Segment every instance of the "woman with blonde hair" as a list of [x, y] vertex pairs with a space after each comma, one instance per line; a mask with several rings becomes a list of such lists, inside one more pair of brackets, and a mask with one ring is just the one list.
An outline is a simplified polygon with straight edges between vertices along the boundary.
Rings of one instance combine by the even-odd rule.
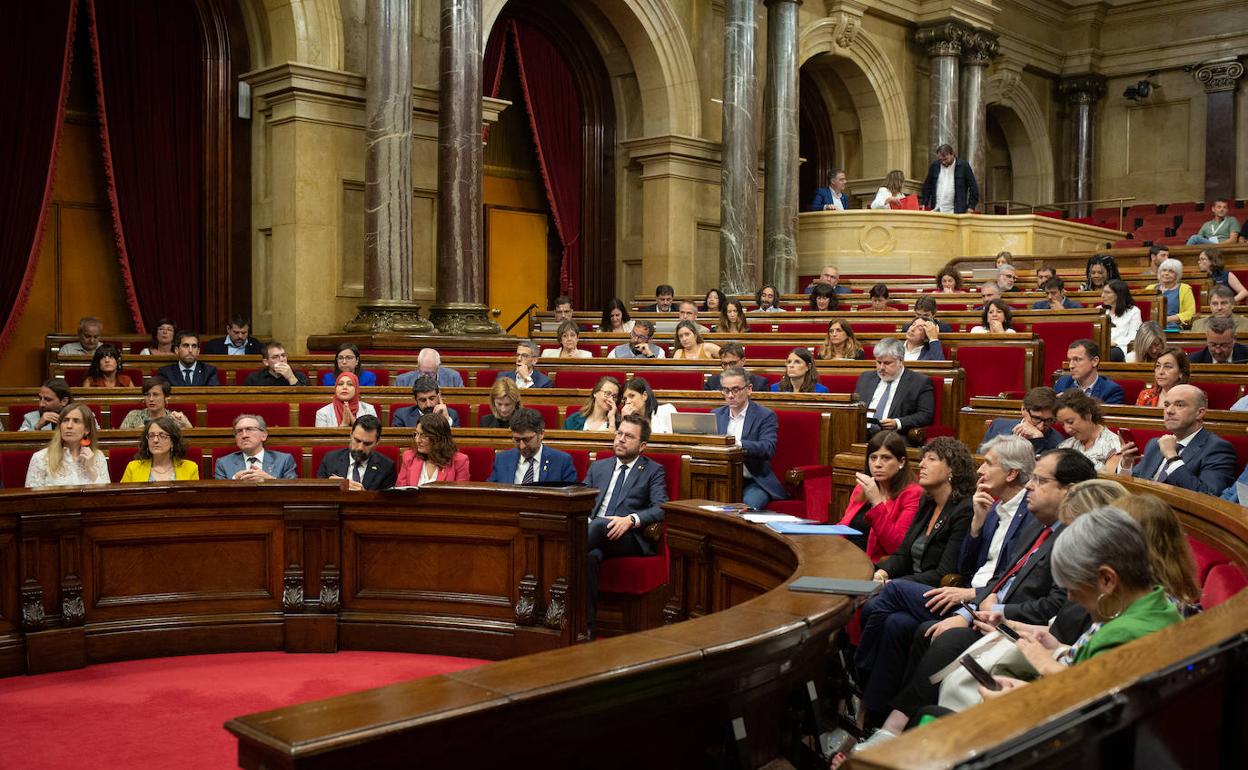
[[886, 175], [883, 186], [879, 188], [876, 195], [868, 208], [877, 210], [895, 208], [899, 207], [904, 198], [903, 187], [905, 179], [903, 172], [899, 170], [892, 170]]
[[97, 441], [97, 426], [94, 414], [88, 406], [79, 401], [68, 405], [61, 410], [56, 430], [46, 448], [40, 450], [31, 457], [24, 485], [29, 488], [39, 488], [55, 486], [110, 484], [107, 465], [103, 452], [93, 446]]
[[483, 416], [480, 421], [480, 427], [489, 428], [509, 428], [511, 418], [521, 406], [521, 390], [512, 378], [498, 377], [491, 388], [490, 397], [491, 414]]
[[865, 352], [862, 346], [857, 340], [851, 325], [843, 319], [833, 319], [829, 321], [824, 343], [820, 349], [819, 356], [821, 360], [843, 359], [848, 360], [860, 360], [865, 358]]
[[1130, 349], [1125, 356], [1126, 362], [1135, 362], [1140, 363], [1155, 362], [1167, 345], [1166, 335], [1160, 324], [1154, 321], [1149, 321], [1141, 324]]
[[1070, 486], [1066, 497], [1058, 507], [1058, 516], [1063, 525], [1069, 525], [1078, 516], [1095, 508], [1106, 506], [1127, 493], [1126, 487], [1114, 480], [1096, 478], [1078, 482]]
[[1195, 561], [1179, 520], [1171, 507], [1159, 497], [1148, 493], [1129, 495], [1124, 488], [1122, 495], [1110, 504], [1124, 511], [1139, 523], [1149, 544], [1149, 558], [1154, 578], [1163, 588], [1184, 617], [1200, 612], [1201, 589], [1197, 577]]
[[621, 385], [615, 377], [605, 376], [600, 378], [594, 386], [585, 405], [566, 419], [563, 426], [565, 430], [615, 431], [621, 393]]

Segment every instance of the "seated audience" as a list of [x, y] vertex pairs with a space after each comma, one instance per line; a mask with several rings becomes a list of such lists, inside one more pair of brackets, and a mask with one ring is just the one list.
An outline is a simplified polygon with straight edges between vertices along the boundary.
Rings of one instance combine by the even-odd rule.
[[812, 353], [806, 347], [796, 347], [787, 355], [785, 375], [777, 382], [770, 386], [771, 392], [779, 392], [828, 393], [828, 388], [819, 382], [818, 370]]
[[856, 473], [856, 483], [840, 523], [853, 528], [862, 534], [850, 536], [849, 540], [865, 551], [871, 562], [877, 563], [893, 554], [900, 545], [916, 513], [923, 490], [914, 480], [914, 475], [909, 464], [905, 439], [894, 431], [879, 431], [869, 439], [863, 472]]
[[1069, 373], [1059, 378], [1053, 387], [1058, 394], [1076, 388], [1106, 404], [1122, 404], [1124, 400], [1123, 389], [1118, 384], [1099, 375], [1100, 351], [1099, 345], [1088, 339], [1080, 339], [1072, 343], [1067, 351], [1067, 357]]
[[566, 430], [615, 431], [621, 395], [621, 387], [619, 381], [613, 377], [605, 376], [600, 378], [594, 386], [586, 403], [580, 410], [567, 417], [562, 427]]
[[558, 324], [573, 320], [573, 303], [570, 297], [565, 295], [561, 295], [555, 299], [553, 306], [554, 320]]
[[924, 295], [916, 298], [912, 308], [916, 317], [935, 323], [940, 333], [950, 333], [954, 330], [950, 325], [938, 319], [937, 316], [938, 306], [936, 301], [931, 295]]
[[620, 415], [636, 414], [646, 419], [650, 425], [652, 433], [672, 434], [671, 417], [678, 412], [672, 404], [659, 404], [656, 396], [648, 381], [640, 377], [634, 377], [626, 381], [621, 399]]
[[217, 367], [199, 362], [198, 358], [201, 353], [198, 334], [182, 329], [176, 333], [176, 343], [175, 348], [178, 361], [164, 366], [157, 371], [157, 376], [164, 378], [168, 383], [189, 387], [219, 386]]
[[1108, 254], [1098, 254], [1089, 258], [1085, 268], [1085, 282], [1080, 286], [1079, 291], [1092, 291], [1101, 290], [1112, 282], [1121, 280], [1120, 272], [1113, 257]]
[[[720, 347], [719, 357], [722, 371], [734, 368], [741, 368], [748, 371], [745, 359], [745, 349], [741, 343], [733, 341], [726, 343]], [[749, 374], [752, 390], [765, 393], [769, 388], [769, 383], [764, 376], [756, 374]], [[721, 372], [709, 376], [703, 385], [705, 390], [717, 391], [721, 390]], [[652, 432], [661, 432], [655, 428], [652, 423]]]
[[1004, 300], [997, 298], [985, 302], [981, 309], [981, 324], [972, 327], [969, 333], [985, 333], [998, 334], [1015, 332], [1013, 325], [1013, 310]]
[[719, 346], [714, 343], [704, 341], [702, 334], [697, 324], [687, 320], [680, 320], [677, 325], [674, 333], [675, 341], [671, 358], [675, 360], [710, 359], [717, 358], [719, 351]]
[[343, 480], [347, 481], [347, 488], [352, 491], [388, 489], [396, 485], [397, 477], [395, 463], [385, 455], [376, 451], [382, 439], [382, 423], [376, 416], [366, 414], [357, 418], [353, 424], [347, 447], [326, 454], [317, 471], [317, 478]]
[[1065, 293], [1064, 282], [1061, 278], [1054, 277], [1045, 281], [1040, 287], [1046, 294], [1046, 299], [1034, 302], [1031, 309], [1044, 310], [1078, 309], [1084, 306], [1070, 299]]
[[904, 361], [926, 360], [938, 361], [946, 359], [942, 345], [939, 340], [939, 328], [935, 322], [921, 317], [917, 317], [909, 323], [906, 331], [904, 345]]
[[750, 328], [744, 307], [741, 301], [736, 299], [727, 299], [721, 308], [719, 320], [715, 328], [715, 333], [742, 333], [749, 332]]
[[100, 344], [102, 332], [102, 322], [97, 318], [88, 316], [80, 319], [77, 332], [78, 339], [63, 345], [59, 348], [58, 357], [70, 356], [92, 355]]
[[500, 377], [495, 380], [490, 393], [490, 403], [491, 413], [480, 417], [480, 427], [487, 428], [509, 428], [514, 415], [521, 407], [521, 391], [513, 379]]
[[806, 288], [806, 293], [810, 294], [816, 286], [825, 285], [831, 287], [834, 293], [839, 295], [852, 293], [851, 288], [839, 284], [839, 270], [834, 266], [828, 265], [823, 268], [819, 277], [815, 278]]
[[351, 371], [340, 374], [334, 387], [333, 401], [317, 410], [315, 417], [315, 426], [319, 428], [332, 427], [351, 427], [358, 417], [365, 415], [377, 416], [376, 407], [360, 400], [358, 378]]
[[103, 343], [96, 348], [91, 362], [81, 383], [81, 387], [134, 387], [133, 382], [129, 376], [121, 372], [122, 358], [120, 351], [114, 346], [108, 343]]
[[144, 380], [142, 386], [145, 408], [129, 411], [118, 428], [125, 430], [130, 430], [144, 428], [156, 419], [167, 417], [182, 429], [194, 427], [183, 412], [167, 410], [167, 401], [172, 393], [172, 387], [163, 377], [152, 377]]
[[1110, 359], [1114, 361], [1125, 361], [1139, 331], [1142, 321], [1140, 309], [1135, 302], [1126, 283], [1119, 278], [1107, 283], [1101, 291], [1102, 307], [1110, 323]]
[[1045, 264], [1036, 268], [1035, 272], [1036, 286], [1038, 290], [1042, 290], [1044, 283], [1048, 280], [1057, 276], [1056, 270], [1053, 266]]
[[612, 298], [603, 309], [602, 315], [599, 325], [599, 331], [606, 333], [630, 333], [633, 327], [633, 321], [626, 305], [618, 298]]
[[[679, 303], [678, 308], [678, 322], [687, 322], [693, 325], [699, 332], [704, 334], [710, 332], [709, 328], [698, 323], [698, 308], [697, 303], [686, 300]], [[674, 325], [670, 328], [674, 331], [675, 327]]]
[[1012, 264], [1005, 264], [998, 268], [997, 283], [1003, 294], [1009, 292], [1018, 291], [1022, 290], [1017, 285], [1017, 270]]
[[905, 197], [903, 190], [905, 180], [903, 171], [893, 170], [886, 175], [883, 185], [878, 189], [875, 197], [869, 205], [869, 209], [881, 210], [896, 209], [900, 207]]
[[634, 324], [630, 333], [630, 341], [612, 348], [607, 357], [612, 358], [666, 358], [666, 351], [661, 347], [650, 342], [653, 331], [653, 323], [647, 320], [639, 319]]
[[264, 355], [264, 349], [260, 342], [249, 336], [250, 328], [250, 319], [240, 314], [234, 314], [226, 325], [226, 335], [220, 338], [211, 339], [204, 344], [202, 349], [203, 355]]
[[464, 387], [464, 381], [461, 374], [454, 369], [441, 367], [441, 355], [436, 349], [427, 347], [420, 350], [417, 357], [417, 369], [412, 371], [399, 374], [394, 381], [395, 387], [410, 387], [417, 378], [425, 375], [434, 377], [441, 388]]
[[579, 330], [577, 324], [570, 320], [561, 322], [557, 328], [556, 334], [560, 347], [544, 349], [541, 354], [541, 358], [591, 358], [592, 354], [590, 351], [579, 349]]
[[868, 294], [871, 303], [869, 310], [873, 312], [889, 312], [893, 310], [888, 304], [889, 298], [889, 290], [886, 284], [878, 283], [871, 287]]
[[759, 312], [786, 312], [785, 309], [779, 306], [779, 293], [776, 287], [771, 285], [765, 285], [758, 290], [756, 297]]
[[1178, 259], [1166, 259], [1157, 270], [1157, 283], [1148, 285], [1144, 291], [1157, 292], [1160, 304], [1154, 306], [1159, 309], [1164, 308], [1165, 330], [1176, 331], [1190, 326], [1195, 314], [1196, 308], [1194, 294], [1190, 286], [1180, 282], [1183, 271], [1183, 264]]
[[673, 303], [675, 292], [673, 287], [667, 284], [660, 284], [655, 290], [656, 303], [644, 308], [644, 311], [651, 312], [671, 312], [674, 308]]
[[717, 314], [721, 313], [726, 303], [727, 299], [723, 292], [717, 288], [711, 288], [706, 294], [700, 310], [704, 312]]
[[510, 426], [514, 448], [496, 454], [488, 481], [492, 482], [516, 484], [529, 484], [543, 482], [560, 482], [574, 484], [578, 481], [574, 464], [570, 455], [553, 447], [544, 447], [544, 421], [540, 413], [532, 409], [523, 408], [517, 410]]
[[977, 309], [981, 309], [993, 300], [997, 300], [1001, 299], [1002, 295], [999, 285], [994, 281], [990, 281], [983, 284], [980, 288], [980, 296], [982, 304]]
[[176, 355], [175, 335], [177, 330], [175, 322], [168, 318], [159, 318], [152, 333], [152, 344], [140, 351], [140, 355], [150, 355], [154, 354], [167, 355]]
[[1240, 224], [1235, 217], [1229, 215], [1229, 202], [1225, 199], [1218, 199], [1213, 202], [1211, 206], [1212, 219], [1202, 225], [1199, 231], [1188, 239], [1187, 245], [1195, 245], [1227, 243], [1231, 244], [1236, 243], [1240, 236]]
[[1063, 392], [1057, 397], [1056, 417], [1065, 427], [1068, 438], [1059, 444], [1059, 448], [1072, 449], [1081, 453], [1091, 461], [1098, 472], [1105, 470], [1112, 472], [1117, 470], [1117, 454], [1123, 446], [1119, 436], [1105, 425], [1103, 409], [1098, 401], [1077, 388]]
[[1214, 318], [1222, 317], [1232, 319], [1236, 333], [1248, 332], [1248, 316], [1233, 313], [1236, 302], [1235, 291], [1231, 287], [1219, 284], [1212, 287], [1209, 293], [1208, 299], [1210, 314], [1199, 317], [1193, 322], [1192, 331], [1202, 333], [1206, 331], [1209, 322]]
[[1140, 324], [1136, 337], [1125, 357], [1126, 362], [1145, 363], [1153, 363], [1168, 344], [1163, 328], [1156, 321], [1148, 321]]
[[434, 376], [422, 375], [412, 383], [412, 393], [416, 403], [412, 406], [392, 410], [392, 427], [414, 428], [423, 414], [433, 413], [443, 414], [453, 428], [461, 425], [459, 413], [445, 404], [442, 399], [439, 386]]
[[1205, 327], [1206, 346], [1191, 356], [1191, 364], [1227, 364], [1248, 362], [1248, 346], [1236, 341], [1236, 324], [1231, 318], [1217, 317], [1209, 320]]
[[34, 453], [29, 462], [25, 483], [27, 488], [39, 488], [55, 486], [93, 485], [110, 483], [105, 454], [97, 447], [97, 426], [94, 414], [86, 404], [76, 401], [64, 407], [59, 414], [56, 431], [50, 438], [47, 447]]
[[65, 380], [58, 378], [52, 378], [44, 382], [38, 390], [38, 408], [25, 414], [18, 430], [23, 431], [53, 430], [59, 421], [61, 411], [73, 401], [72, 393]]
[[833, 288], [825, 284], [814, 286], [809, 293], [808, 306], [807, 310], [814, 311], [834, 311], [838, 309], [838, 302]]
[[861, 373], [856, 382], [854, 392], [857, 399], [867, 405], [867, 428], [869, 436], [878, 430], [894, 430], [899, 432], [932, 425], [934, 420], [934, 391], [930, 377], [904, 367], [904, 343], [894, 338], [884, 338], [874, 346], [875, 370]]
[[1167, 346], [1154, 363], [1154, 381], [1137, 395], [1136, 406], [1156, 407], [1160, 405], [1169, 389], [1176, 385], [1189, 383], [1190, 379], [1190, 366], [1187, 354], [1179, 347]]
[[214, 478], [220, 480], [232, 480], [261, 482], [267, 479], [294, 479], [298, 477], [295, 459], [287, 453], [266, 449], [265, 444], [268, 437], [267, 424], [261, 415], [239, 414], [232, 423], [236, 444], [239, 450], [217, 459], [214, 470]]
[[306, 376], [301, 372], [295, 370], [290, 367], [284, 345], [280, 342], [272, 341], [262, 346], [265, 368], [250, 374], [245, 381], [245, 385], [249, 387], [276, 387], [305, 386], [309, 384]]
[[1198, 268], [1209, 276], [1211, 286], [1225, 286], [1233, 291], [1234, 304], [1241, 304], [1248, 300], [1248, 290], [1234, 273], [1227, 270], [1221, 249], [1207, 248], [1200, 252], [1198, 259]]
[[120, 483], [135, 483], [169, 481], [199, 480], [199, 465], [185, 457], [187, 448], [183, 441], [182, 426], [169, 416], [160, 416], [148, 423], [140, 439], [136, 458], [128, 463]]
[[824, 343], [820, 348], [819, 359], [824, 360], [860, 360], [865, 358], [865, 352], [862, 346], [857, 340], [851, 325], [842, 319], [833, 319], [829, 322]]
[[1010, 264], [1013, 258], [1013, 256], [1011, 252], [1004, 250], [997, 253], [995, 257], [994, 266], [998, 271], [1003, 267]]
[[939, 271], [935, 276], [936, 284], [936, 293], [957, 293], [963, 291], [963, 283], [960, 271], [954, 268], [946, 267]]
[[1141, 460], [1138, 456], [1138, 447], [1129, 442], [1121, 450], [1121, 459], [1133, 476], [1216, 496], [1221, 495], [1235, 477], [1236, 457], [1233, 446], [1225, 439], [1205, 429], [1203, 423], [1207, 410], [1207, 396], [1197, 387], [1189, 384], [1173, 386], [1163, 400], [1163, 422], [1167, 433], [1148, 442]]
[[531, 340], [520, 340], [517, 345], [515, 360], [516, 367], [514, 371], [499, 372], [498, 378], [505, 378], [514, 380], [519, 388], [523, 389], [534, 388], [548, 388], [553, 387], [553, 380], [536, 368], [536, 363], [540, 356], [540, 347]]
[[1155, 244], [1149, 248], [1149, 264], [1147, 270], [1154, 274], [1161, 263], [1170, 258], [1170, 254], [1168, 246], [1161, 244]]
[[996, 418], [991, 422], [978, 451], [982, 454], [988, 442], [998, 436], [1016, 435], [1030, 442], [1036, 455], [1056, 448], [1062, 440], [1062, 436], [1053, 427], [1056, 418], [1057, 394], [1052, 388], [1041, 386], [1029, 390], [1023, 399], [1020, 419]]
[[412, 436], [412, 447], [403, 452], [395, 486], [402, 487], [420, 487], [433, 482], [470, 481], [470, 464], [467, 455], [458, 451], [449, 423], [441, 414], [432, 413], [420, 416]]
[[787, 498], [787, 494], [771, 468], [771, 459], [775, 451], [778, 427], [778, 419], [774, 411], [751, 401], [752, 387], [748, 373], [742, 368], [732, 368], [721, 373], [721, 390], [726, 404], [713, 410], [717, 421], [717, 432], [722, 435], [731, 435], [745, 453], [744, 463], [743, 500], [751, 509], [764, 509], [771, 500]]
[[334, 370], [323, 374], [321, 378], [321, 385], [326, 386], [334, 385], [342, 373], [352, 373], [356, 375], [361, 386], [374, 386], [378, 383], [374, 372], [363, 370], [358, 346], [354, 343], [344, 342], [339, 345], [336, 352]]

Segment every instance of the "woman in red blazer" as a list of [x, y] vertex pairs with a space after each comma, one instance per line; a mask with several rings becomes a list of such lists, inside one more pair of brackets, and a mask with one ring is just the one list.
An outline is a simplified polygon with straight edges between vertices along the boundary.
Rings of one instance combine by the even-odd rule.
[[463, 453], [458, 452], [446, 417], [439, 413], [432, 412], [422, 416], [417, 423], [413, 437], [412, 448], [404, 451], [401, 460], [396, 486], [421, 486], [436, 481], [470, 481], [469, 458]]
[[869, 439], [864, 473], [856, 473], [857, 482], [841, 522], [862, 532], [862, 536], [855, 536], [849, 539], [865, 550], [872, 563], [877, 563], [893, 553], [900, 545], [916, 513], [923, 489], [915, 482], [907, 458], [907, 445], [903, 437], [895, 431], [880, 431]]

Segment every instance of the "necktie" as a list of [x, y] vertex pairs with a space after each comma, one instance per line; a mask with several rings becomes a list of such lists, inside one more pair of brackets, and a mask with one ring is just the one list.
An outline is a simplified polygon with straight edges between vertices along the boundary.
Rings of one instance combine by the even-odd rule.
[[[1171, 462], [1162, 457], [1160, 460], [1158, 468], [1152, 479], [1160, 483], [1164, 482], [1168, 474], [1167, 469]], [[1181, 450], [1179, 456], [1181, 458]]]
[[622, 490], [628, 469], [628, 465], [621, 464], [616, 475], [616, 477], [607, 495], [604, 499], [602, 508], [599, 513], [600, 516], [608, 516], [618, 505], [618, 493]]
[[886, 418], [885, 410], [888, 404], [888, 401], [896, 380], [887, 381], [885, 389], [876, 405], [871, 416], [875, 418], [877, 421]]
[[352, 475], [352, 480], [358, 483], [362, 483], [362, 465], [359, 463], [354, 463], [354, 469]]
[[193, 384], [193, 369], [183, 369], [184, 380], [184, 384], [188, 385], [188, 386]]
[[252, 456], [247, 458], [248, 468], [250, 470], [254, 470], [259, 468], [259, 457]]
[[[1046, 527], [1035, 540], [1029, 550], [1020, 557], [1011, 568], [998, 582], [989, 593], [997, 593], [1007, 582], [1012, 577], [1024, 566], [1032, 554], [1039, 549], [1053, 532], [1052, 527]], [[998, 596], [999, 600], [1003, 597]]]
[[527, 465], [522, 482], [522, 484], [526, 485], [534, 483], [536, 479], [535, 472], [535, 462], [534, 458], [530, 458], [526, 461]]

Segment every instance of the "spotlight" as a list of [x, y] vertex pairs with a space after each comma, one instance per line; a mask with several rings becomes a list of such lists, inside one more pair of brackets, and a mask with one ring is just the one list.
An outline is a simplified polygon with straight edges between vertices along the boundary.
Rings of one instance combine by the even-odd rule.
[[1148, 98], [1154, 88], [1160, 86], [1148, 79], [1155, 76], [1157, 72], [1150, 72], [1145, 77], [1134, 85], [1127, 87], [1122, 94], [1124, 98], [1136, 102]]

